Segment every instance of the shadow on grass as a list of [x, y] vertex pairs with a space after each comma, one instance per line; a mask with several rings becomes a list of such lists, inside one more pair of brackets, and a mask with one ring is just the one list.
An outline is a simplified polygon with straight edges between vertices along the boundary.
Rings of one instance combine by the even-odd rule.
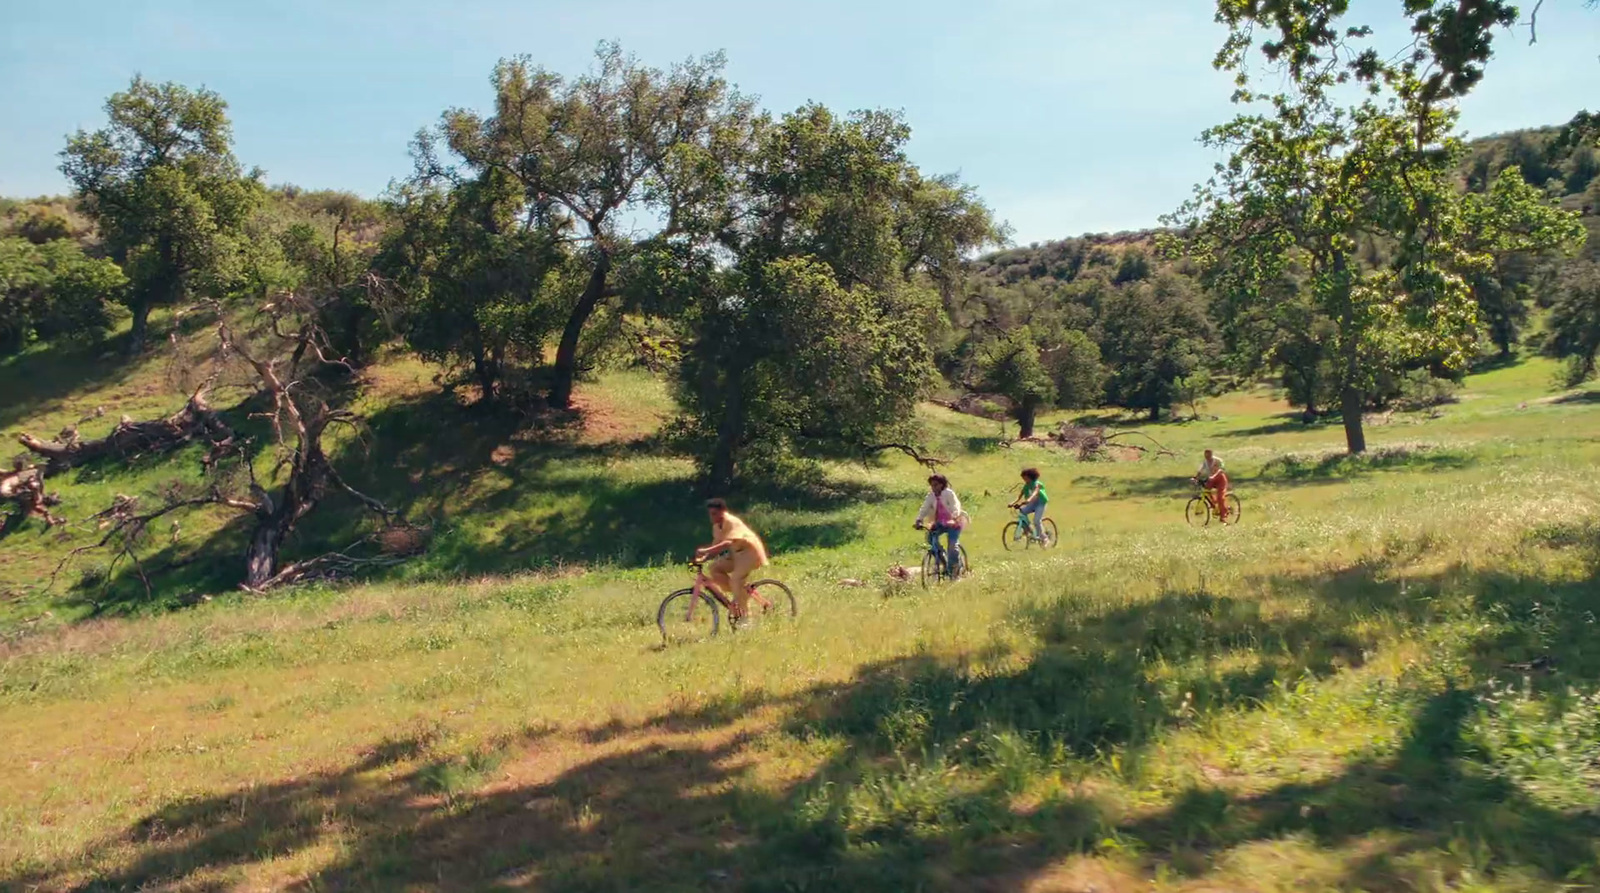
[[1469, 468], [1477, 464], [1477, 457], [1466, 452], [1427, 445], [1378, 447], [1360, 455], [1340, 451], [1317, 454], [1290, 454], [1273, 459], [1263, 465], [1259, 478], [1277, 482], [1301, 482], [1353, 477], [1380, 471], [1404, 470], [1423, 471], [1451, 471]]
[[[710, 538], [703, 497], [690, 464], [657, 437], [595, 443], [582, 441], [582, 421], [541, 432], [520, 431], [514, 420], [477, 413], [440, 396], [390, 406], [370, 419], [370, 447], [353, 447], [337, 460], [349, 480], [365, 480], [368, 491], [414, 520], [434, 519], [441, 534], [420, 563], [425, 574], [445, 575], [498, 572], [563, 564], [609, 563], [631, 568], [683, 557]], [[741, 515], [761, 534], [774, 554], [844, 545], [862, 536], [857, 523], [836, 513], [861, 502], [883, 498], [881, 492], [867, 484], [819, 478], [763, 482], [727, 495]], [[349, 511], [309, 517], [301, 535], [309, 541], [338, 543], [357, 537], [366, 519]]]
[[[57, 409], [62, 402], [87, 389], [99, 388], [134, 377], [150, 359], [130, 361], [126, 358], [127, 333], [123, 332], [95, 345], [48, 344], [36, 346], [18, 355], [0, 358], [0, 393], [6, 396], [0, 403], [0, 430], [7, 429], [35, 415]], [[166, 333], [153, 323], [150, 344], [159, 344]], [[34, 431], [38, 436], [49, 436], [56, 432]]]
[[1305, 432], [1342, 430], [1337, 416], [1323, 416], [1307, 422], [1301, 412], [1279, 413], [1271, 418], [1279, 420], [1262, 425], [1219, 432], [1215, 436], [1223, 438], [1246, 438]]
[[[533, 739], [510, 740], [503, 749], [533, 779], [488, 781], [494, 758], [431, 759], [428, 743], [387, 743], [337, 772], [247, 788], [158, 810], [71, 861], [2, 875], [22, 888], [119, 889], [167, 883], [208, 891], [236, 887], [316, 846], [328, 860], [295, 880], [309, 889], [471, 889], [520, 885], [555, 891], [605, 890], [1022, 889], [1069, 855], [1112, 853], [1145, 883], [1161, 875], [1236, 881], [1241, 848], [1292, 841], [1323, 854], [1325, 888], [1401, 891], [1472, 878], [1479, 884], [1505, 878], [1525, 889], [1600, 882], [1600, 817], [1590, 807], [1556, 808], [1483, 746], [1477, 724], [1490, 705], [1471, 691], [1445, 684], [1388, 682], [1359, 697], [1390, 699], [1385, 711], [1407, 719], [1399, 740], [1313, 779], [1242, 791], [1202, 785], [1176, 791], [1166, 807], [1133, 812], [1056, 779], [1113, 765], [1136, 776], [1149, 746], [1223, 713], [1252, 710], [1286, 690], [1315, 692], [1317, 680], [1360, 665], [1374, 646], [1371, 618], [1391, 615], [1411, 630], [1467, 620], [1474, 631], [1453, 653], [1481, 681], [1524, 657], [1532, 635], [1553, 669], [1547, 689], [1600, 682], [1580, 618], [1600, 607], [1600, 527], [1581, 525], [1536, 531], [1527, 548], [1573, 550], [1587, 569], [1562, 576], [1453, 568], [1424, 578], [1400, 573], [1426, 542], [1339, 572], [1258, 581], [1299, 595], [1300, 611], [1268, 614], [1252, 599], [1178, 591], [1101, 611], [1071, 596], [1019, 608], [1010, 621], [1035, 639], [1030, 655], [914, 655], [862, 667], [852, 679], [785, 694], [754, 689], [667, 712], [634, 726], [605, 726], [576, 736], [594, 751], [567, 768], [549, 768], [565, 751]], [[761, 779], [756, 773], [773, 741], [812, 753], [809, 769]], [[773, 711], [781, 735], [752, 724], [754, 711]], [[138, 853], [131, 864], [100, 866], [128, 846]], [[1020, 808], [1017, 796], [1041, 784], [1045, 793]]]
[[[582, 417], [574, 416], [544, 430], [528, 432], [513, 418], [460, 406], [447, 396], [437, 395], [390, 406], [370, 418], [368, 435], [337, 450], [333, 459], [347, 482], [380, 499], [414, 523], [433, 523], [436, 535], [427, 551], [398, 570], [424, 580], [597, 562], [635, 568], [684, 558], [711, 537], [703, 498], [689, 464], [656, 438], [584, 443]], [[222, 519], [206, 537], [169, 537], [167, 529], [153, 530], [139, 557], [152, 584], [148, 591], [132, 562], [122, 561], [109, 582], [102, 575], [112, 555], [87, 556], [63, 584], [73, 586], [67, 600], [86, 609], [88, 616], [125, 615], [186, 607], [212, 594], [233, 590], [244, 576], [243, 556], [253, 517], [204, 508]], [[858, 522], [841, 511], [884, 495], [870, 485], [823, 478], [762, 481], [728, 496], [763, 537], [774, 556], [848, 544], [863, 535]], [[332, 489], [286, 540], [280, 559], [284, 563], [352, 547], [377, 529], [377, 520], [345, 493]], [[133, 468], [118, 459], [77, 470], [78, 483], [140, 478], [155, 466], [172, 465], [175, 478], [194, 484], [199, 451], [192, 447], [172, 455], [139, 459]], [[263, 425], [231, 410], [228, 417], [259, 451], [271, 448]]]
[[1600, 403], [1600, 390], [1584, 390], [1556, 397], [1550, 402], [1560, 405], [1587, 405]]

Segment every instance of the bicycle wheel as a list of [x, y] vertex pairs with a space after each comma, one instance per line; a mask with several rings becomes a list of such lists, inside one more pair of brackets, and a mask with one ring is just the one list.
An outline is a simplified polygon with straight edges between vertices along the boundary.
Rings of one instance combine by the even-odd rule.
[[709, 594], [701, 593], [697, 602], [693, 589], [682, 589], [671, 594], [664, 599], [658, 610], [657, 622], [663, 638], [663, 646], [675, 643], [686, 644], [716, 636], [720, 628], [720, 618], [717, 603]]
[[750, 599], [748, 620], [765, 623], [798, 616], [798, 607], [796, 599], [787, 585], [777, 580], [767, 579], [749, 584], [756, 594]]
[[1053, 519], [1047, 518], [1042, 522], [1044, 537], [1040, 547], [1047, 549], [1055, 547], [1058, 542], [1058, 530], [1056, 524]]
[[[956, 548], [959, 555], [959, 565], [958, 570], [960, 576], [965, 576], [971, 569], [967, 552], [963, 544], [958, 543]], [[953, 577], [947, 574], [947, 579], [955, 579], [958, 577]]]
[[1237, 496], [1233, 493], [1229, 493], [1226, 499], [1226, 506], [1228, 517], [1222, 523], [1234, 525], [1239, 523], [1242, 516], [1240, 504]]
[[940, 557], [931, 551], [927, 551], [923, 556], [921, 580], [924, 588], [929, 588], [943, 576], [943, 562]]
[[1008, 551], [1013, 550], [1016, 546], [1016, 542], [1015, 538], [1019, 530], [1019, 523], [1014, 520], [1005, 526], [1003, 533], [1003, 540], [1004, 548]]
[[1205, 526], [1209, 523], [1211, 511], [1209, 501], [1200, 496], [1195, 496], [1188, 501], [1185, 511], [1186, 520], [1192, 526]]

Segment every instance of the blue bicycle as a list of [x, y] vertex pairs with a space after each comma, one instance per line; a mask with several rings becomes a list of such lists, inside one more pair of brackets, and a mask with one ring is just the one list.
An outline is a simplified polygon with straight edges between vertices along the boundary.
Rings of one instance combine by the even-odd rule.
[[964, 546], [958, 542], [954, 548], [960, 558], [957, 566], [953, 571], [948, 563], [944, 548], [935, 545], [930, 541], [927, 545], [927, 550], [923, 558], [921, 580], [924, 588], [929, 588], [936, 583], [943, 581], [953, 581], [971, 571], [971, 565]]
[[1007, 552], [1015, 549], [1018, 542], [1023, 543], [1022, 548], [1026, 549], [1036, 545], [1043, 549], [1053, 548], [1058, 543], [1058, 533], [1056, 524], [1053, 519], [1046, 517], [1040, 523], [1042, 536], [1036, 535], [1031, 520], [1027, 514], [1020, 511], [1020, 504], [1012, 504], [1010, 508], [1018, 510], [1017, 520], [1008, 523], [1003, 530], [1003, 543]]

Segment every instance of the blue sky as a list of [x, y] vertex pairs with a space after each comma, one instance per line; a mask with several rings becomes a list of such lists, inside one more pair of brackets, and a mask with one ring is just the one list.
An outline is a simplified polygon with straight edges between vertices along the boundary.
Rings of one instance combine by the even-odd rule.
[[[101, 124], [103, 100], [137, 74], [217, 89], [230, 103], [240, 160], [266, 169], [270, 181], [375, 194], [409, 171], [407, 141], [449, 106], [488, 107], [490, 68], [502, 56], [523, 53], [564, 74], [584, 70], [598, 41], [612, 38], [654, 65], [720, 49], [728, 53], [730, 78], [776, 111], [813, 99], [839, 109], [883, 107], [903, 110], [914, 130], [912, 157], [931, 172], [959, 171], [1014, 229], [1017, 243], [1146, 226], [1179, 203], [1214, 160], [1194, 139], [1202, 129], [1231, 115], [1228, 80], [1208, 65], [1222, 34], [1212, 20], [1211, 0], [994, 0], [990, 2], [833, 0], [781, 4], [757, 0], [434, 0], [0, 0], [0, 195], [64, 192], [56, 159], [68, 131]], [[1538, 46], [1528, 47], [1525, 33], [1503, 35], [1485, 83], [1463, 106], [1463, 125], [1475, 135], [1566, 120], [1583, 106], [1600, 107], [1600, 11], [1587, 11], [1580, 0], [1546, 0]], [[1392, 29], [1397, 0], [1356, 0], [1356, 19]]]

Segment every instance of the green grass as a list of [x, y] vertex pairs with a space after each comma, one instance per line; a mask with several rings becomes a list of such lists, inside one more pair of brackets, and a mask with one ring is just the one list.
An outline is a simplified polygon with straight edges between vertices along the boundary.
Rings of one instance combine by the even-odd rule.
[[[438, 532], [429, 553], [386, 579], [257, 597], [227, 592], [224, 563], [183, 583], [210, 600], [138, 587], [96, 617], [82, 590], [40, 591], [30, 576], [70, 546], [27, 526], [0, 542], [12, 635], [0, 657], [0, 887], [23, 889], [509, 889], [1546, 890], [1600, 885], [1600, 637], [1600, 403], [1550, 391], [1554, 365], [1536, 360], [1470, 378], [1459, 404], [1373, 426], [1371, 457], [1345, 459], [1337, 425], [1300, 425], [1263, 391], [1218, 398], [1207, 409], [1219, 419], [1146, 428], [1181, 457], [1087, 464], [1040, 446], [998, 447], [998, 424], [925, 409], [932, 444], [976, 520], [964, 539], [976, 569], [967, 581], [929, 591], [887, 582], [891, 564], [916, 564], [922, 546], [911, 527], [925, 471], [904, 458], [821, 467], [807, 480], [734, 494], [802, 599], [799, 622], [661, 650], [654, 606], [687, 577], [675, 563], [706, 536], [687, 464], [653, 436], [669, 405], [658, 381], [627, 373], [583, 388], [590, 428], [534, 435], [505, 429], [431, 394], [428, 369], [396, 360], [377, 371], [369, 393], [370, 445], [348, 444], [340, 461]], [[1063, 542], [1052, 552], [1005, 552], [998, 536], [1022, 464], [1043, 468]], [[1208, 444], [1226, 458], [1245, 508], [1241, 527], [1190, 529], [1181, 519], [1189, 475]], [[115, 387], [89, 375], [4, 424], [45, 430]], [[159, 462], [120, 479], [65, 483], [70, 515], [119, 487], [151, 486], [166, 470]], [[356, 532], [358, 516], [336, 506], [308, 527], [301, 550]], [[197, 530], [195, 554], [225, 554], [229, 530]]]

